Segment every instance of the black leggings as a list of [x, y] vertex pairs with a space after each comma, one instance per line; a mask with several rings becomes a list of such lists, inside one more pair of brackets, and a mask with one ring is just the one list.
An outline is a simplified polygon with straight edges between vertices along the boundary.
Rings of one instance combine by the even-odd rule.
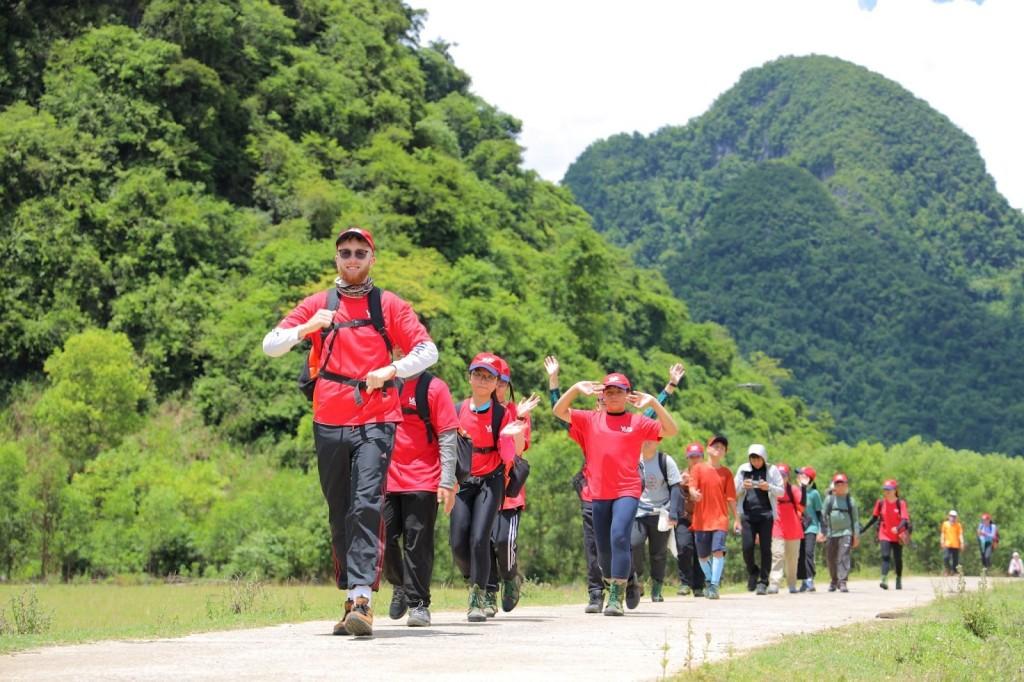
[[[773, 520], [771, 516], [758, 519], [750, 520], [745, 516], [742, 520], [742, 552], [749, 576], [756, 579], [759, 584], [767, 585], [772, 561], [772, 553], [771, 549]], [[760, 566], [755, 558], [755, 537], [760, 539]]]
[[450, 528], [450, 544], [455, 562], [462, 574], [471, 584], [482, 588], [486, 586], [491, 568], [491, 535], [493, 526], [504, 497], [504, 468], [499, 468], [493, 473], [480, 478], [470, 479], [460, 487], [451, 513]]
[[890, 554], [891, 554], [897, 578], [901, 577], [903, 568], [902, 556], [903, 548], [898, 542], [891, 542], [880, 539], [881, 557], [881, 574], [884, 576], [888, 574], [890, 567]]

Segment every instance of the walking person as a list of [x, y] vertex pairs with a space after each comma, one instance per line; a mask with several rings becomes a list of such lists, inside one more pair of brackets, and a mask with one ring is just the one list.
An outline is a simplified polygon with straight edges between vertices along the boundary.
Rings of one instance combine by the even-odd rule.
[[674, 460], [664, 452], [658, 450], [656, 442], [649, 441], [644, 443], [640, 464], [643, 487], [631, 536], [631, 552], [633, 563], [633, 571], [641, 591], [645, 580], [645, 565], [644, 552], [646, 544], [649, 554], [651, 578], [651, 598], [653, 602], [664, 602], [663, 592], [668, 546], [674, 528], [678, 522], [680, 472]]
[[[519, 601], [522, 578], [518, 570], [518, 539], [521, 515], [526, 505], [526, 484], [513, 496], [506, 495], [495, 522], [491, 538], [491, 569], [485, 591], [484, 608], [486, 617], [494, 617], [497, 612], [497, 595], [500, 583], [502, 598], [502, 610], [506, 612], [513, 610]], [[499, 372], [495, 393], [498, 404], [511, 411], [513, 419], [518, 419], [517, 405], [508, 398], [512, 388], [510, 366], [502, 357], [496, 356]], [[530, 417], [527, 413], [524, 417], [524, 452], [529, 449], [532, 429]], [[534, 395], [530, 399], [535, 405], [538, 400]], [[506, 471], [506, 486], [509, 477]]]
[[784, 572], [790, 593], [797, 593], [797, 569], [803, 532], [802, 518], [804, 509], [803, 489], [790, 483], [790, 469], [788, 465], [781, 463], [775, 466], [783, 481], [783, 492], [776, 500], [776, 514], [773, 522], [771, 543], [772, 563], [768, 593], [774, 594], [779, 592], [781, 579]]
[[816, 573], [816, 553], [817, 537], [821, 528], [821, 520], [823, 505], [822, 499], [816, 485], [816, 470], [812, 467], [808, 466], [797, 470], [798, 480], [805, 493], [805, 505], [803, 517], [804, 538], [801, 547], [801, 563], [797, 578], [802, 580], [800, 592], [815, 592], [814, 580]]
[[859, 514], [855, 500], [849, 493], [849, 484], [847, 476], [842, 473], [837, 473], [832, 480], [833, 489], [827, 497], [823, 505], [822, 532], [818, 541], [826, 543], [826, 556], [830, 577], [829, 592], [848, 592], [847, 582], [851, 567], [852, 550], [858, 547], [860, 543]]
[[944, 576], [951, 576], [957, 573], [960, 563], [960, 553], [964, 545], [963, 529], [956, 510], [951, 510], [942, 524], [940, 530], [940, 542], [943, 553]]
[[[552, 410], [556, 417], [570, 424], [570, 437], [581, 445], [585, 459], [585, 475], [591, 493], [595, 539], [603, 578], [608, 587], [609, 595], [605, 615], [621, 617], [626, 583], [631, 571], [630, 535], [639, 502], [642, 485], [637, 464], [643, 443], [675, 435], [677, 430], [674, 420], [654, 396], [632, 391], [629, 379], [621, 373], [611, 373], [600, 382], [577, 382], [560, 398]], [[582, 410], [570, 409], [572, 403], [579, 395], [603, 397], [604, 409]], [[640, 410], [653, 406], [658, 417], [657, 421], [626, 410], [630, 404]]]
[[[777, 510], [777, 499], [783, 492], [783, 479], [775, 466], [769, 465], [765, 445], [756, 443], [748, 447], [748, 461], [737, 468], [734, 482], [737, 498], [737, 508], [742, 536], [742, 553], [747, 570], [747, 591], [756, 591], [757, 595], [767, 595], [772, 557], [772, 533]], [[755, 555], [755, 549], [759, 545], [759, 557]]]
[[736, 515], [736, 493], [732, 473], [723, 463], [728, 443], [714, 437], [707, 446], [710, 463], [699, 463], [691, 469], [688, 485], [695, 501], [693, 527], [695, 531], [698, 556], [706, 581], [706, 599], [719, 599], [719, 588], [724, 569], [727, 536], [730, 516], [734, 519], [734, 529], [740, 532], [740, 522]]
[[471, 396], [457, 407], [460, 429], [469, 436], [474, 446], [470, 475], [460, 487], [451, 516], [449, 540], [455, 564], [469, 583], [469, 606], [466, 617], [470, 623], [486, 621], [484, 592], [491, 570], [491, 536], [495, 520], [504, 498], [506, 464], [524, 451], [525, 416], [533, 406], [525, 403], [518, 408], [518, 417], [498, 403], [495, 390], [500, 372], [494, 354], [480, 353], [469, 364]]
[[879, 585], [882, 589], [888, 589], [888, 574], [891, 566], [895, 568], [895, 589], [902, 590], [903, 555], [903, 546], [909, 542], [910, 516], [906, 501], [900, 497], [898, 480], [889, 479], [883, 482], [883, 497], [875, 503], [871, 518], [860, 531], [865, 533], [875, 522], [879, 523], [878, 536], [881, 554], [881, 577]]
[[977, 535], [979, 543], [980, 556], [983, 569], [987, 572], [991, 569], [993, 552], [998, 547], [999, 537], [999, 533], [997, 525], [993, 523], [991, 515], [987, 513], [983, 513], [977, 531]]
[[[693, 467], [703, 461], [704, 449], [701, 443], [693, 442], [687, 446], [685, 452], [688, 468], [681, 476], [680, 490], [681, 494], [676, 503], [677, 509], [676, 516], [678, 520], [674, 530], [677, 553], [677, 568], [680, 584], [677, 594], [685, 596], [691, 594], [695, 597], [703, 597], [706, 584], [703, 570], [700, 565], [697, 553], [696, 534], [692, 527], [693, 511], [696, 503], [689, 491], [689, 480]], [[713, 439], [725, 440], [725, 436], [716, 435]]]
[[458, 421], [449, 387], [444, 381], [428, 372], [424, 372], [403, 382], [400, 395], [404, 420], [397, 428], [391, 462], [388, 471], [384, 511], [386, 530], [386, 548], [384, 558], [384, 574], [394, 589], [388, 617], [396, 621], [408, 613], [407, 626], [422, 627], [430, 625], [431, 584], [434, 561], [434, 528], [439, 504], [449, 515], [455, 503], [455, 473]]
[[[336, 586], [348, 590], [343, 617], [333, 628], [335, 635], [372, 636], [372, 592], [379, 588], [383, 549], [383, 511], [387, 470], [398, 424], [403, 418], [394, 379], [412, 377], [436, 363], [438, 350], [410, 305], [393, 293], [376, 288], [370, 273], [375, 261], [375, 244], [370, 231], [355, 226], [342, 231], [335, 240], [335, 264], [338, 274], [334, 288], [305, 297], [263, 340], [264, 353], [279, 358], [305, 338], [312, 340], [307, 386], [312, 383], [313, 433], [321, 488], [327, 503]], [[401, 360], [392, 361], [393, 346], [403, 353]]]

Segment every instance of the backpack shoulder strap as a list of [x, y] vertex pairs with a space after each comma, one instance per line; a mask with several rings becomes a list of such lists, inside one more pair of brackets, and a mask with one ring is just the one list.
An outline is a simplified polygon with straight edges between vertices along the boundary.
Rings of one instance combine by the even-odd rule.
[[497, 450], [501, 427], [506, 411], [505, 407], [501, 405], [492, 396], [492, 405], [491, 409], [492, 413], [492, 435], [494, 443], [494, 446]]
[[374, 286], [370, 291], [368, 295], [368, 302], [371, 322], [376, 330], [382, 337], [386, 345], [389, 356], [393, 351], [393, 345], [387, 332], [382, 307], [382, 293], [379, 287]]
[[670, 485], [668, 481], [667, 460], [667, 455], [661, 450], [657, 451], [658, 457], [658, 461], [661, 472], [666, 486]]
[[427, 437], [427, 442], [432, 443], [436, 433], [432, 424], [428, 394], [430, 384], [434, 377], [430, 372], [424, 371], [420, 376], [415, 391], [416, 408], [419, 417], [424, 423], [426, 427]]

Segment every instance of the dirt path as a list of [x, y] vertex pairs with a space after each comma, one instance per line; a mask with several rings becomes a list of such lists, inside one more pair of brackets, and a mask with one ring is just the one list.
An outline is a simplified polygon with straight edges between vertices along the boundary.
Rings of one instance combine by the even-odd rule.
[[412, 629], [386, 618], [386, 602], [372, 641], [329, 636], [332, 623], [320, 621], [158, 640], [118, 641], [38, 649], [0, 657], [0, 680], [156, 680], [179, 679], [230, 680], [326, 679], [423, 680], [442, 674], [445, 680], [479, 680], [486, 669], [486, 679], [531, 682], [538, 680], [654, 679], [662, 674], [663, 645], [668, 644], [668, 672], [680, 671], [686, 662], [688, 622], [693, 628], [691, 655], [696, 663], [742, 652], [789, 634], [809, 632], [874, 619], [878, 613], [925, 604], [953, 584], [929, 578], [908, 578], [901, 592], [880, 590], [875, 582], [852, 582], [850, 594], [822, 593], [759, 597], [748, 593], [724, 595], [719, 601], [672, 596], [659, 605], [646, 600], [622, 619], [583, 614], [582, 605], [547, 608], [523, 606], [484, 624], [468, 624], [462, 612], [435, 613], [431, 629]]

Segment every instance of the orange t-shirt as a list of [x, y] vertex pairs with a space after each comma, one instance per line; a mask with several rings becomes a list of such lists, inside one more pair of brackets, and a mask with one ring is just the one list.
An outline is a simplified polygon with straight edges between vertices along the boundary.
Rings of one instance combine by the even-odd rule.
[[941, 533], [943, 541], [943, 545], [948, 548], [961, 549], [962, 526], [959, 522], [951, 523], [948, 520], [943, 522], [941, 529]]
[[728, 501], [736, 501], [736, 496], [733, 476], [729, 468], [724, 466], [717, 468], [708, 463], [701, 462], [690, 469], [691, 486], [701, 490], [701, 500], [695, 504], [691, 529], [695, 531], [728, 531]]

